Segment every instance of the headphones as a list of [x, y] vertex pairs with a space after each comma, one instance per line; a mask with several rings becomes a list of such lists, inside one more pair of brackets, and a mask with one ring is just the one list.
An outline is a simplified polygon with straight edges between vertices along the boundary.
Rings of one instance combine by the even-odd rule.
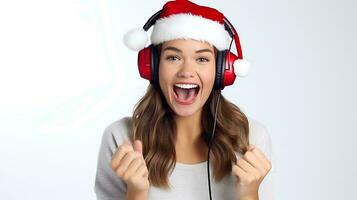
[[[224, 17], [224, 25], [225, 29], [229, 34], [232, 39], [228, 50], [217, 51], [216, 60], [216, 71], [215, 80], [213, 88], [216, 89], [222, 89], [226, 86], [232, 85], [235, 81], [236, 75], [234, 71], [234, 62], [239, 59], [243, 59], [241, 47], [239, 39], [237, 32], [233, 26], [228, 19]], [[138, 56], [138, 66], [139, 72], [141, 77], [150, 81], [150, 83], [154, 85], [158, 85], [159, 81], [159, 77], [158, 73], [159, 69], [159, 57], [158, 46], [152, 44], [139, 51]], [[146, 31], [155, 24], [156, 20], [160, 18], [161, 10], [150, 17], [143, 27], [144, 30]], [[234, 38], [236, 48], [237, 50], [238, 56], [231, 52], [230, 50], [233, 40]]]

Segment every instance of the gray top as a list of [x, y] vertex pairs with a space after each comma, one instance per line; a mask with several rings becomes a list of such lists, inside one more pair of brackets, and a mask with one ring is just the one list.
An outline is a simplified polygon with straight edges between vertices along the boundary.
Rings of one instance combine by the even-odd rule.
[[[115, 121], [108, 125], [104, 131], [98, 157], [97, 169], [94, 188], [98, 200], [116, 200], [125, 199], [127, 187], [125, 182], [119, 178], [111, 168], [110, 165], [112, 155], [115, 153], [118, 147], [125, 139], [129, 139], [130, 121], [131, 117], [126, 117]], [[169, 182], [171, 186], [170, 190], [162, 189], [154, 186], [150, 186], [148, 200], [205, 200], [209, 199], [207, 175], [207, 161], [195, 164], [187, 164], [176, 162], [176, 165], [172, 173], [169, 177]], [[271, 156], [272, 150], [270, 137], [265, 126], [258, 121], [248, 117], [250, 132], [249, 138], [251, 143], [255, 145], [264, 152], [267, 158], [271, 161]], [[215, 182], [214, 179], [211, 179], [212, 199], [216, 200], [233, 200], [237, 199], [235, 195], [234, 186], [235, 177], [230, 175], [223, 178], [220, 182]], [[273, 185], [270, 171], [261, 184], [259, 190], [259, 194], [260, 200], [273, 200]], [[210, 169], [211, 178], [212, 178], [212, 165]], [[239, 158], [239, 154], [235, 154]]]

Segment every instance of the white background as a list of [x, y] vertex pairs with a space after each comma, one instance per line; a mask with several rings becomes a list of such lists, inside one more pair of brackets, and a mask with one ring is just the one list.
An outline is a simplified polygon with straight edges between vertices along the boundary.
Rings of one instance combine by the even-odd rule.
[[[100, 140], [105, 127], [110, 123], [122, 117], [131, 115], [134, 105], [145, 92], [148, 82], [139, 77], [136, 64], [137, 54], [124, 46], [121, 40], [124, 33], [131, 28], [142, 26], [150, 16], [160, 9], [165, 1], [124, 0], [58, 1], [41, 0], [25, 1], [0, 1], [0, 199], [95, 199], [93, 188]], [[317, 0], [285, 1], [281, 0], [249, 1], [202, 1], [193, 2], [214, 7], [223, 12], [238, 30], [245, 58], [251, 61], [252, 67], [249, 77], [236, 80], [235, 85], [226, 88], [222, 93], [237, 105], [248, 115], [260, 121], [268, 128], [273, 144], [273, 168], [271, 172], [274, 177], [276, 198], [282, 200], [320, 199], [329, 200], [354, 198], [354, 181], [357, 175], [356, 148], [356, 78], [355, 48], [357, 31], [355, 10], [357, 6], [354, 0]]]

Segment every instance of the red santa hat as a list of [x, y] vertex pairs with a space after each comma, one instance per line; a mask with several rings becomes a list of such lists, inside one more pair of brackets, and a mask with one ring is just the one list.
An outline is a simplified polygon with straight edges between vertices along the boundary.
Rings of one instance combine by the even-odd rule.
[[[154, 25], [151, 35], [151, 43], [155, 45], [168, 41], [176, 39], [192, 39], [200, 41], [205, 41], [213, 45], [219, 50], [228, 50], [230, 43], [230, 37], [224, 26], [224, 15], [216, 9], [209, 7], [197, 5], [187, 0], [168, 1], [163, 7], [159, 18]], [[135, 51], [145, 48], [148, 42], [148, 37], [146, 31], [142, 28], [135, 28], [126, 33], [123, 39], [124, 44], [129, 48]], [[234, 64], [235, 69], [238, 76], [242, 77], [247, 75], [249, 71], [249, 63], [242, 59], [238, 59]]]

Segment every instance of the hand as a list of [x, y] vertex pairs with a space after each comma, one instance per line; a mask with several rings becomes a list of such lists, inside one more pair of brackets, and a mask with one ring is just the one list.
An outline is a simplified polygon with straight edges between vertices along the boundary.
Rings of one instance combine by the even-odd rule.
[[258, 199], [258, 190], [261, 183], [264, 178], [270, 170], [272, 168], [271, 163], [265, 156], [263, 152], [259, 149], [253, 145], [250, 145], [247, 152], [245, 153], [243, 157], [238, 160], [232, 167], [232, 173], [237, 177], [236, 186], [237, 191], [240, 199]]
[[129, 141], [124, 141], [124, 143], [119, 146], [117, 151], [113, 156], [111, 162], [111, 166], [114, 172], [121, 178], [125, 181], [131, 191], [139, 193], [146, 192], [149, 188], [148, 171], [142, 152], [142, 143], [140, 140], [136, 140], [133, 147]]

